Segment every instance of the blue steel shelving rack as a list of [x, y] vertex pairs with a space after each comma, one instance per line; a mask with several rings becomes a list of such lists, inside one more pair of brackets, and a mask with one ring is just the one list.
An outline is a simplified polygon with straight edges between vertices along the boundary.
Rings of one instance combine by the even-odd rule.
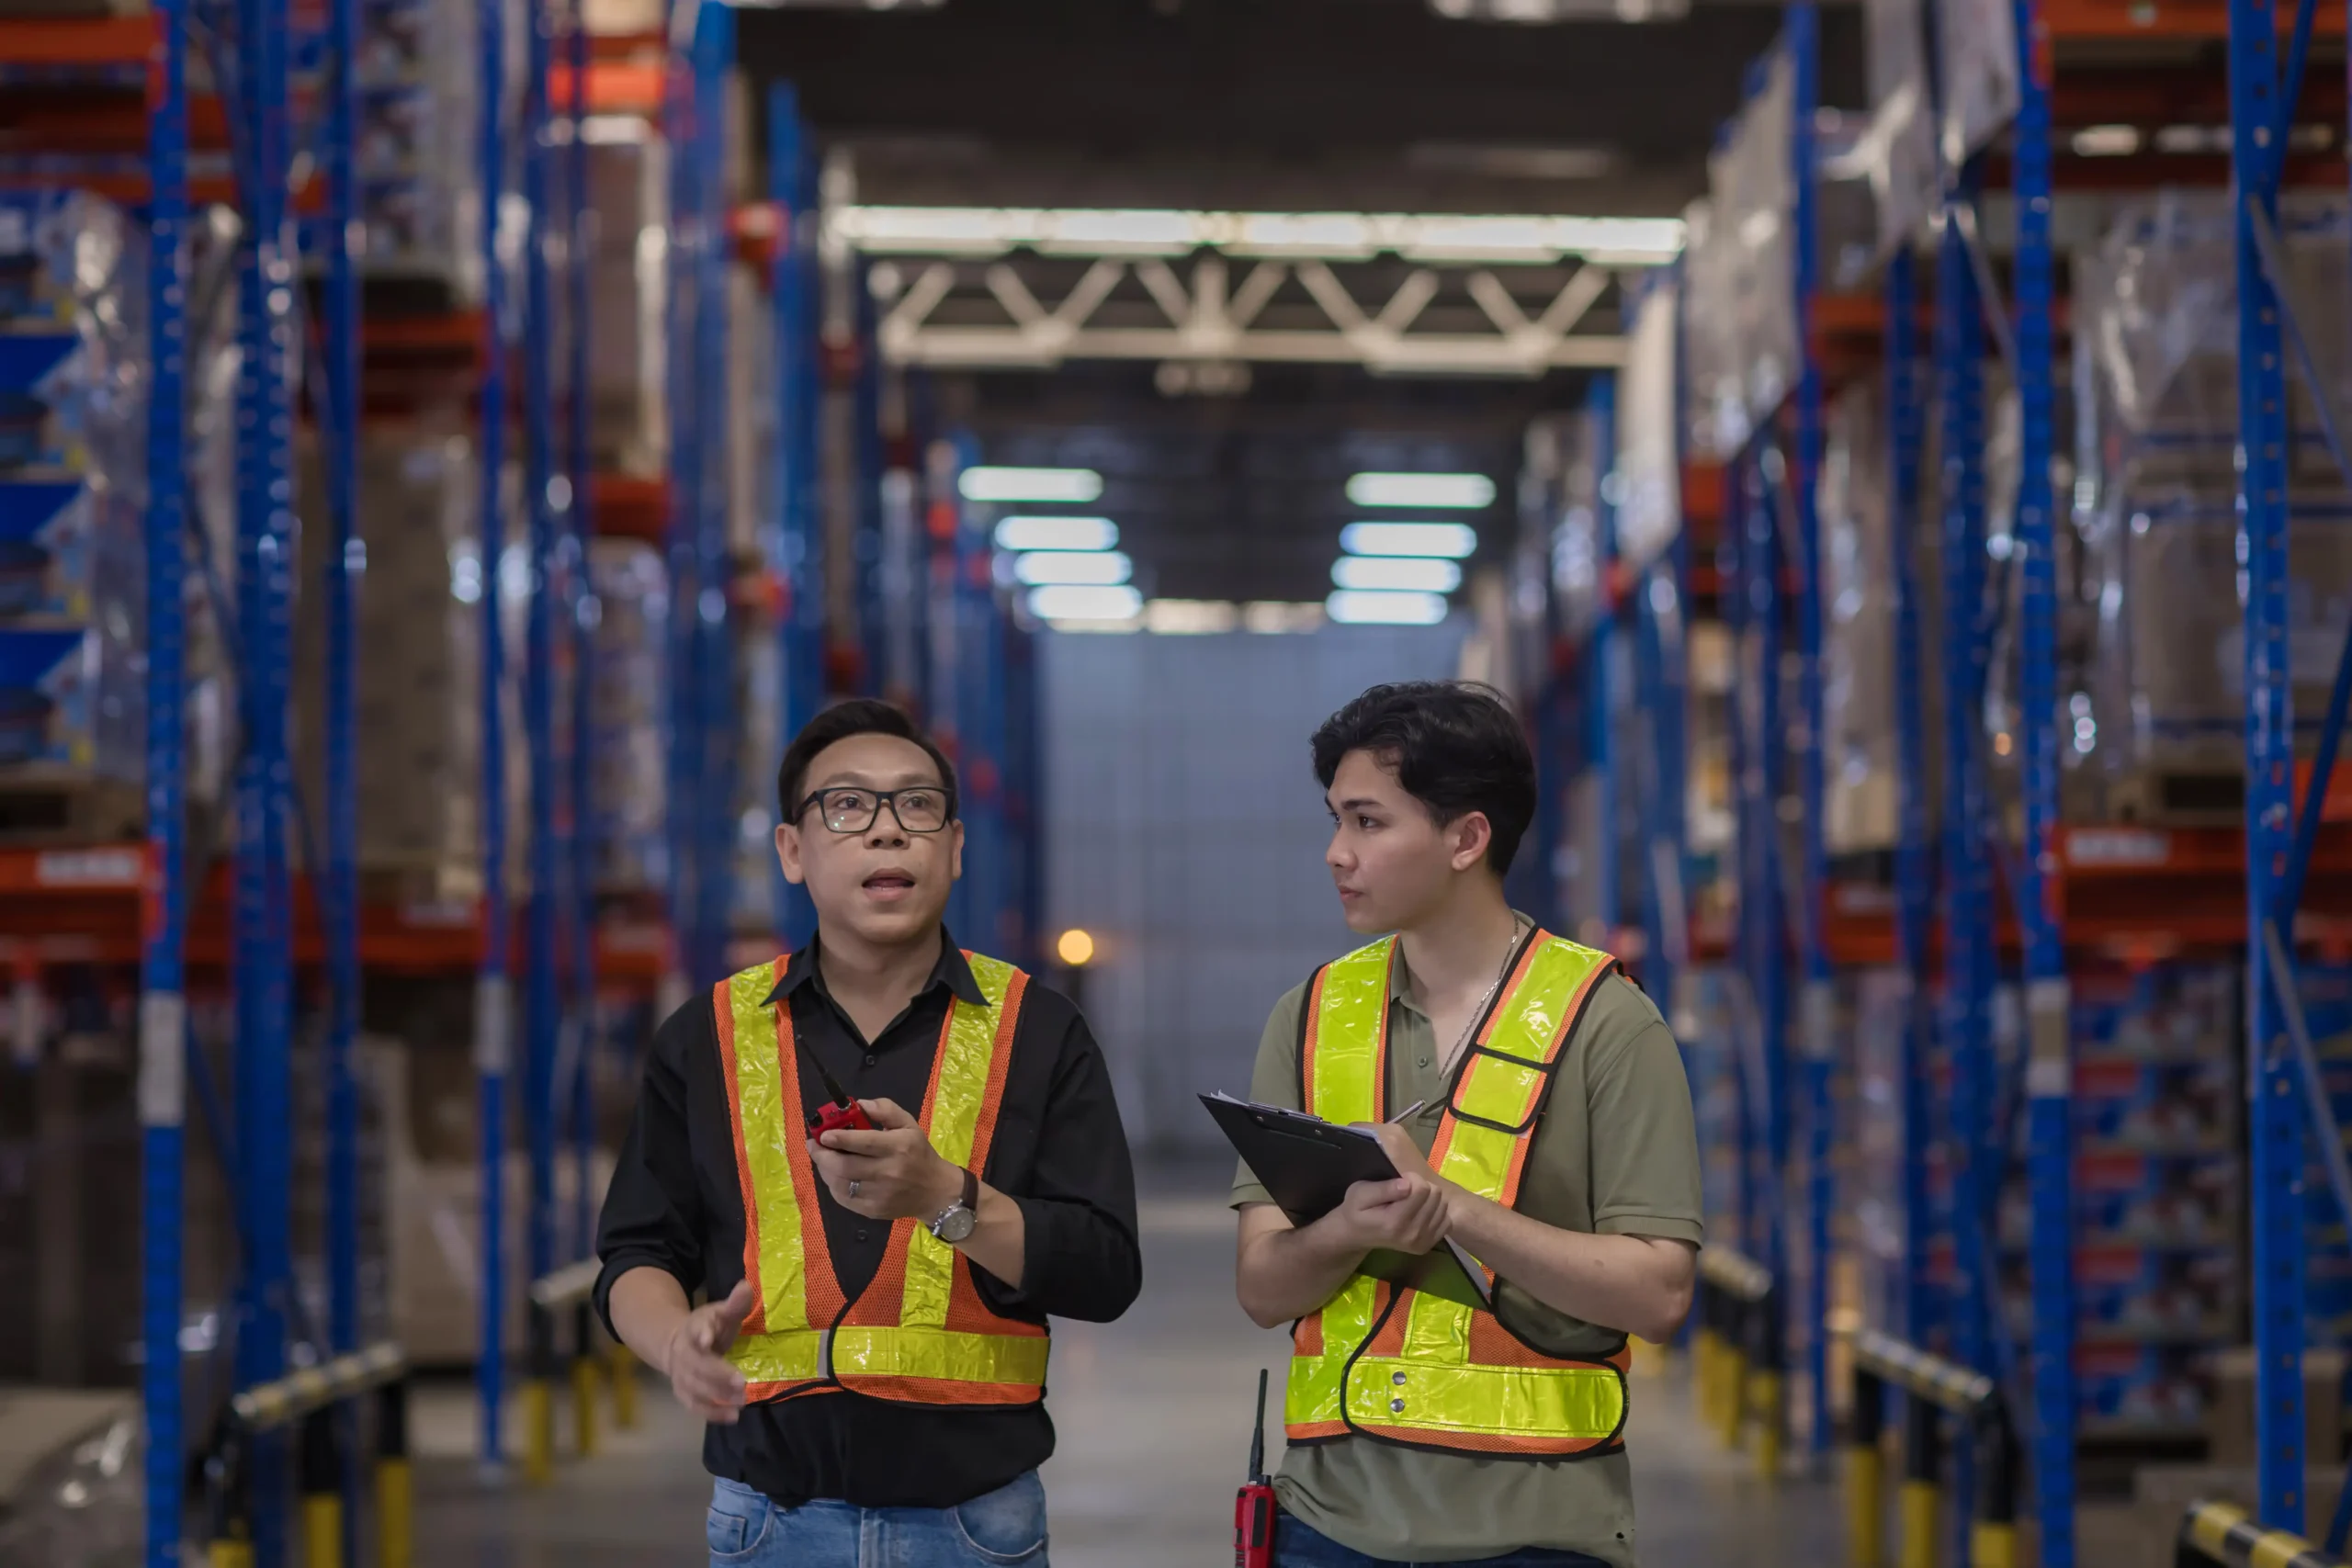
[[[821, 532], [818, 525], [818, 456], [821, 373], [819, 337], [820, 287], [815, 149], [791, 83], [772, 85], [767, 98], [769, 191], [781, 225], [772, 270], [781, 451], [776, 495], [776, 565], [784, 584], [784, 604], [778, 626], [784, 705], [780, 732], [786, 743], [817, 712], [825, 692]], [[814, 934], [814, 913], [805, 892], [784, 881], [779, 868], [773, 884], [777, 933], [786, 950], [799, 948]]]
[[141, 956], [138, 1105], [141, 1127], [142, 1403], [145, 1424], [143, 1560], [148, 1568], [176, 1568], [180, 1561], [185, 1472], [181, 1349], [186, 1017], [184, 962], [187, 905], [184, 719], [186, 633], [183, 589], [187, 545], [185, 423], [188, 118], [184, 0], [158, 0], [151, 85], [149, 143], [152, 184], [148, 265], [152, 374], [147, 418], [146, 604], [147, 608], [146, 741], [149, 883], [153, 895]]

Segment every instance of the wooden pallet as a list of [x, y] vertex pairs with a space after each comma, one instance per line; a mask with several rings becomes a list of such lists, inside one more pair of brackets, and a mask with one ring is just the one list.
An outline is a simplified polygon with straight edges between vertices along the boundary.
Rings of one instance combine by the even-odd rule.
[[145, 831], [145, 804], [141, 785], [61, 770], [0, 770], [0, 844], [35, 847], [119, 842], [141, 839]]
[[482, 896], [482, 872], [479, 863], [442, 863], [401, 864], [370, 864], [360, 867], [357, 873], [361, 903], [405, 907], [470, 905]]
[[2245, 820], [2245, 777], [2242, 769], [2183, 768], [2150, 765], [2115, 776], [2108, 784], [2109, 819], [2118, 822], [2159, 827], [2233, 826]]

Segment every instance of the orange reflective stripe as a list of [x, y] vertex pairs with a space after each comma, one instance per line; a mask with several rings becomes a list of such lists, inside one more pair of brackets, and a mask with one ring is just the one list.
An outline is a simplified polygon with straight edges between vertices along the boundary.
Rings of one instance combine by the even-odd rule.
[[781, 1058], [789, 1069], [781, 1074], [785, 1123], [792, 1134], [786, 1138], [805, 1258], [804, 1271], [808, 1322], [817, 1327], [828, 1327], [841, 1316], [847, 1303], [825, 1245], [821, 1206], [818, 1193], [820, 1183], [808, 1148], [807, 1114], [800, 1089], [795, 1033], [788, 1001], [779, 1001], [775, 1007]]

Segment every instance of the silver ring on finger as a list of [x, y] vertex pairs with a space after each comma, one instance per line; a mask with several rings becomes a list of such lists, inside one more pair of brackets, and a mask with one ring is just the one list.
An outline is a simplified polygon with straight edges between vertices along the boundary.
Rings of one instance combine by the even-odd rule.
[[862, 1180], [858, 1179], [852, 1179], [848, 1184], [848, 1195], [851, 1200], [855, 1200], [859, 1195], [862, 1185]]

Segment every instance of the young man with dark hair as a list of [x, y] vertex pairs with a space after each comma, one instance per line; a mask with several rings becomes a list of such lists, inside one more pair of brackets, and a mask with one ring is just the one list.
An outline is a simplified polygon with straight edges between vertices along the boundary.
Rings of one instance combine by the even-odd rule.
[[[1261, 1038], [1251, 1098], [1374, 1128], [1399, 1177], [1351, 1187], [1341, 1208], [1295, 1227], [1245, 1168], [1237, 1175], [1238, 1298], [1261, 1325], [1296, 1320], [1284, 1409], [1289, 1446], [1279, 1477], [1278, 1568], [1337, 1568], [1404, 1562], [1630, 1568], [1636, 1559], [1629, 1468], [1623, 1438], [1628, 1335], [1664, 1341], [1688, 1311], [1702, 1231], [1694, 1117], [1676, 1044], [1657, 1012], [1609, 956], [1544, 933], [1506, 902], [1501, 880], [1535, 811], [1536, 766], [1516, 716], [1492, 691], [1464, 683], [1375, 686], [1330, 717], [1313, 739], [1314, 764], [1336, 828], [1326, 857], [1351, 931], [1392, 934], [1325, 967], [1278, 1003]], [[1491, 1276], [1492, 1306], [1437, 1245], [1449, 1237]]]
[[[717, 1481], [706, 1527], [711, 1563], [758, 1568], [920, 1568], [1046, 1562], [1046, 1517], [1036, 1467], [1052, 1452], [1055, 1433], [1044, 1407], [1049, 1315], [1102, 1322], [1120, 1316], [1139, 1292], [1140, 1271], [1130, 1157], [1101, 1053], [1074, 1005], [1001, 961], [958, 951], [941, 920], [964, 847], [954, 772], [939, 750], [896, 707], [861, 700], [828, 708], [790, 744], [780, 769], [776, 850], [786, 878], [808, 887], [819, 931], [808, 948], [732, 976], [662, 1024], [602, 1216], [596, 1301], [607, 1325], [707, 1423], [703, 1461]], [[854, 1095], [864, 1126], [816, 1126], [838, 1094]]]

